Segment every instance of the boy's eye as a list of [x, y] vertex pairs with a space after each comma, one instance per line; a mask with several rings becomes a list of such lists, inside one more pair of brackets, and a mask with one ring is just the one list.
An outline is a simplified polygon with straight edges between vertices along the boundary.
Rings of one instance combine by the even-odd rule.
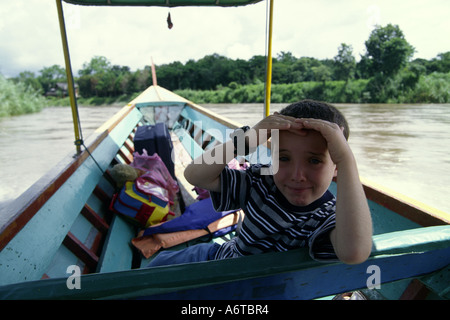
[[285, 156], [280, 156], [279, 159], [279, 161], [284, 162], [289, 161], [289, 157]]
[[320, 164], [321, 162], [321, 160], [316, 158], [311, 158], [309, 162], [312, 164]]

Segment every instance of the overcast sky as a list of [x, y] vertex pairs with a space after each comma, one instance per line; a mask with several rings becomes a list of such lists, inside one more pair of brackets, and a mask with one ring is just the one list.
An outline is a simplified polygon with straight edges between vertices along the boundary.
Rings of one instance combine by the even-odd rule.
[[[239, 8], [209, 8], [111, 7], [86, 7], [63, 4], [65, 14], [72, 62], [75, 75], [85, 62], [89, 62], [93, 56], [104, 56], [114, 65], [129, 66], [132, 71], [151, 64], [151, 57], [156, 65], [179, 61], [184, 63], [190, 59], [198, 60], [206, 55], [216, 53], [231, 58], [248, 59], [255, 55], [265, 55], [266, 0], [257, 4]], [[274, 9], [273, 44], [273, 57], [282, 51], [290, 52], [297, 57], [307, 56], [322, 59], [334, 57], [341, 43], [352, 44], [354, 56], [359, 60], [359, 56], [365, 52], [365, 43], [375, 23], [384, 26], [390, 23], [399, 25], [409, 43], [417, 49], [414, 58], [431, 59], [444, 52], [450, 51], [450, 0], [275, 0]], [[55, 64], [64, 66], [64, 62], [55, 0], [18, 0], [10, 1], [0, 0], [0, 72], [8, 78], [26, 70], [35, 72]], [[170, 11], [174, 27], [169, 31], [166, 20]]]

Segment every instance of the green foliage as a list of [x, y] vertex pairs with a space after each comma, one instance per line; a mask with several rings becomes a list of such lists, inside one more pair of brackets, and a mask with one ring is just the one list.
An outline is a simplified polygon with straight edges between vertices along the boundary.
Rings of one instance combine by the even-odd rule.
[[30, 113], [40, 111], [46, 104], [45, 98], [41, 96], [39, 92], [30, 85], [27, 86], [24, 82], [20, 82], [14, 83], [14, 81], [5, 79], [1, 74], [0, 76], [0, 117], [11, 116], [27, 113]]
[[56, 83], [61, 82], [63, 83], [66, 82], [66, 74], [65, 69], [57, 65], [54, 65], [50, 67], [45, 67], [41, 70], [40, 71], [40, 76], [36, 79], [40, 82], [43, 92], [44, 93], [48, 92], [51, 88], [56, 88]]
[[[450, 52], [441, 53], [431, 60], [417, 59], [410, 61], [414, 49], [406, 40], [398, 25], [389, 24], [384, 27], [378, 26], [374, 29], [365, 43], [367, 53], [357, 62], [353, 55], [351, 46], [343, 43], [337, 49], [337, 55], [332, 59], [319, 60], [311, 57], [295, 57], [292, 53], [281, 51], [273, 61], [271, 102], [291, 102], [306, 98], [342, 103], [375, 102], [379, 103], [436, 102], [449, 102], [448, 77], [450, 70]], [[157, 66], [158, 84], [198, 103], [262, 103], [265, 96], [264, 90], [266, 63], [266, 57], [257, 55], [247, 61], [240, 59], [233, 60], [217, 54], [211, 54], [196, 61], [190, 60], [184, 64], [178, 61]], [[142, 91], [152, 84], [152, 74], [150, 65], [132, 72], [129, 67], [114, 65], [105, 57], [95, 56], [89, 62], [85, 62], [75, 81], [78, 85], [80, 98], [83, 103], [96, 105], [121, 101]], [[42, 69], [37, 77], [33, 73], [26, 71], [13, 80], [44, 94], [53, 88], [65, 81], [65, 69], [55, 65]], [[49, 98], [52, 104], [66, 104], [68, 99], [61, 99], [68, 94], [58, 89], [60, 99]]]
[[335, 69], [335, 73], [337, 80], [343, 80], [347, 81], [354, 78], [355, 73], [356, 69], [356, 60], [352, 53], [352, 46], [342, 43], [338, 50], [338, 54], [334, 58]]
[[[324, 86], [322, 82], [314, 82], [312, 81], [289, 84], [273, 84], [271, 92], [271, 102], [276, 103], [288, 103], [297, 101], [303, 99], [311, 99], [320, 100], [338, 103], [353, 102], [357, 103], [366, 102], [365, 93], [368, 81], [363, 79], [348, 81], [328, 81]], [[177, 90], [174, 92], [184, 97], [201, 104], [208, 103], [260, 103], [264, 102], [264, 84], [241, 85], [237, 88], [223, 88], [219, 90], [190, 90], [192, 89]]]
[[405, 101], [413, 103], [450, 103], [450, 72], [444, 73], [438, 73], [436, 72], [429, 75], [421, 77], [413, 90], [411, 90], [405, 98]]
[[368, 39], [365, 43], [367, 51], [366, 56], [371, 59], [369, 69], [373, 75], [381, 74], [386, 77], [390, 77], [396, 74], [408, 61], [414, 52], [414, 48], [408, 43], [404, 37], [403, 33], [397, 25], [388, 24], [386, 27], [377, 26], [372, 32]]

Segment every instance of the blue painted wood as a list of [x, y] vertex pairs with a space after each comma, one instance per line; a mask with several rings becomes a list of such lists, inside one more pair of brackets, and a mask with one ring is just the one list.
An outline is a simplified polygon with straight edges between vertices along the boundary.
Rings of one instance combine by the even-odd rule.
[[[370, 266], [375, 266], [381, 269], [381, 278], [380, 288], [385, 283], [401, 279], [409, 278], [437, 270], [449, 263], [450, 248], [422, 253], [398, 256], [382, 257], [378, 259], [371, 259], [359, 265], [351, 265], [337, 264], [318, 266], [314, 268], [308, 268], [293, 272], [278, 274], [262, 278], [249, 279], [199, 288], [173, 291], [169, 293], [135, 297], [136, 299], [163, 300], [195, 300], [199, 299], [224, 300], [236, 299], [241, 300], [275, 300], [279, 299], [288, 300], [308, 300], [360, 289], [367, 289], [367, 281], [372, 274]], [[369, 284], [373, 284], [370, 279]]]
[[186, 130], [180, 128], [173, 131], [175, 132], [183, 146], [186, 150], [191, 156], [191, 158], [196, 158], [202, 154], [203, 150], [195, 141], [189, 134]]
[[[190, 107], [185, 107], [182, 112], [181, 115], [189, 119], [199, 127], [206, 131], [211, 129], [214, 134], [213, 135], [221, 142], [225, 141], [229, 139], [229, 134], [232, 130], [228, 127], [223, 124], [218, 122], [211, 118], [195, 110]], [[216, 133], [220, 132], [220, 134]]]
[[381, 205], [373, 201], [368, 200], [370, 210], [372, 214], [373, 232], [375, 234], [379, 234], [397, 231], [417, 228], [421, 227], [420, 225]]
[[[181, 112], [181, 116], [187, 118], [183, 123], [177, 123], [174, 127], [174, 131], [177, 135], [185, 148], [194, 160], [204, 152], [201, 146], [205, 141], [210, 140], [211, 135], [214, 140], [221, 143], [230, 140], [229, 135], [233, 130], [221, 123], [211, 118], [196, 110], [189, 107], [187, 107]], [[271, 162], [270, 150], [263, 146], [259, 146], [256, 151], [247, 157], [247, 160], [251, 163], [257, 163], [270, 164]], [[193, 127], [195, 128], [191, 137], [188, 132]], [[205, 130], [203, 134], [199, 131]]]
[[55, 278], [66, 277], [69, 275], [66, 271], [68, 266], [73, 265], [78, 265], [82, 271], [85, 265], [68, 249], [64, 246], [60, 246], [49, 266], [45, 273], [49, 278]]
[[[92, 159], [88, 157], [72, 175], [41, 208], [16, 236], [6, 246], [0, 253], [0, 285], [39, 279], [43, 276], [66, 235], [70, 230], [73, 224], [101, 177], [102, 173]], [[105, 170], [129, 134], [141, 117], [140, 112], [134, 109], [117, 125], [92, 153], [98, 164]], [[63, 160], [69, 163], [75, 160], [71, 158]]]
[[[373, 201], [368, 200], [368, 204], [371, 212], [372, 221], [373, 225], [373, 234], [381, 234], [410, 229], [415, 229], [421, 227], [419, 224], [415, 223], [410, 220], [387, 208], [380, 205]], [[337, 184], [333, 181], [328, 189], [336, 196], [337, 194]]]
[[100, 258], [97, 272], [110, 272], [127, 270], [131, 269], [132, 265], [133, 253], [130, 241], [136, 234], [136, 228], [131, 225], [129, 221], [126, 221], [122, 216], [114, 215], [107, 238], [105, 240], [105, 245], [103, 249], [103, 252]]

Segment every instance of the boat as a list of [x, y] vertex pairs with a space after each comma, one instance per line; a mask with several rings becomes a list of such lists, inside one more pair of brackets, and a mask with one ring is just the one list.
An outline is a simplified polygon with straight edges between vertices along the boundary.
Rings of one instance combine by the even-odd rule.
[[[149, 260], [142, 256], [129, 242], [137, 235], [138, 229], [126, 219], [110, 210], [110, 202], [117, 188], [108, 171], [116, 163], [130, 164], [133, 160], [136, 127], [163, 122], [169, 127], [175, 158], [175, 173], [179, 189], [174, 205], [181, 215], [185, 208], [196, 201], [197, 195], [183, 176], [184, 167], [207, 148], [228, 138], [229, 131], [242, 126], [157, 85], [155, 77], [154, 84], [126, 105], [85, 140], [78, 144], [76, 154], [69, 154], [6, 208], [0, 216], [0, 300], [65, 299], [234, 300], [289, 300], [330, 299], [344, 293], [357, 292], [366, 299], [382, 300], [411, 299], [450, 299], [450, 215], [363, 180], [363, 184], [372, 215], [374, 231], [372, 253], [366, 262], [351, 266], [338, 262], [323, 263], [311, 259], [307, 248], [214, 261], [146, 268]], [[234, 5], [251, 3], [256, 1], [214, 1], [210, 4]], [[86, 4], [93, 3], [106, 5], [109, 1], [68, 0], [65, 2]], [[132, 1], [120, 0], [113, 3], [128, 4], [161, 3], [161, 1]], [[268, 150], [259, 150], [255, 161], [265, 161]], [[182, 5], [196, 1], [169, 0], [166, 5]], [[206, 239], [200, 238], [176, 246], [181, 248]], [[230, 235], [208, 240], [219, 242], [229, 240]], [[330, 185], [330, 192], [336, 193], [336, 183]]]

